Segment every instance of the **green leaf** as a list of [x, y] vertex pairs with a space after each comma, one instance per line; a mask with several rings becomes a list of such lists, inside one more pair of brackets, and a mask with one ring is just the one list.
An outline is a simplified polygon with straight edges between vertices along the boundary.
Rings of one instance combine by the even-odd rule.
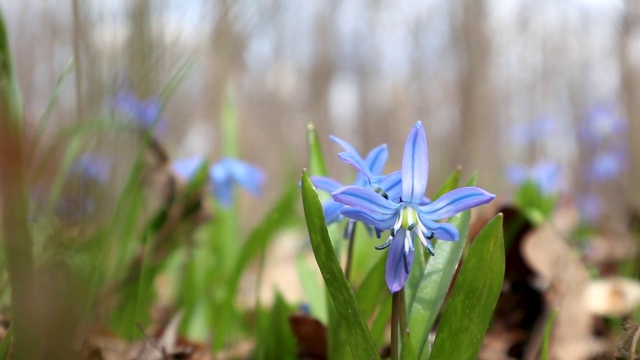
[[410, 338], [410, 332], [408, 331], [403, 334], [402, 339], [402, 347], [400, 357], [401, 360], [414, 360], [416, 359], [416, 355]]
[[10, 349], [13, 336], [13, 326], [10, 326], [5, 335], [0, 346], [0, 360], [5, 360], [9, 359], [9, 351]]
[[[435, 256], [430, 258], [414, 296], [410, 298], [408, 314], [410, 331], [414, 349], [419, 359], [427, 359], [429, 354], [428, 337], [447, 293], [466, 244], [470, 219], [470, 209], [451, 218], [449, 222], [459, 230], [459, 242], [439, 241], [435, 244]], [[453, 190], [458, 185], [451, 181], [447, 181], [449, 187], [443, 187], [444, 192]], [[468, 186], [473, 186], [475, 182], [475, 176], [468, 182]], [[455, 173], [450, 178], [455, 178]]]
[[313, 176], [327, 176], [328, 172], [325, 163], [317, 133], [315, 127], [313, 123], [309, 122], [307, 125], [307, 137], [309, 157], [309, 173]]
[[293, 185], [288, 188], [281, 196], [277, 203], [269, 210], [268, 214], [252, 232], [242, 246], [238, 256], [230, 274], [229, 285], [229, 294], [235, 294], [241, 277], [247, 267], [255, 257], [259, 254], [261, 250], [266, 248], [276, 233], [284, 227], [288, 219], [292, 214], [297, 197], [297, 186]]
[[325, 288], [318, 280], [316, 275], [307, 262], [304, 257], [298, 257], [296, 261], [296, 266], [301, 285], [307, 300], [309, 302], [310, 314], [325, 324], [328, 322], [327, 303]]
[[375, 311], [382, 303], [384, 299], [390, 295], [390, 294], [386, 286], [385, 276], [386, 260], [386, 256], [380, 256], [378, 260], [372, 268], [356, 291], [356, 297], [364, 318], [368, 319], [373, 315]]
[[430, 359], [476, 359], [489, 324], [502, 287], [505, 268], [505, 260], [502, 223], [503, 215], [499, 213], [484, 227], [470, 247], [453, 288], [451, 296], [444, 310], [433, 347]]
[[[0, 118], [0, 122], [6, 121], [10, 121], [14, 131], [20, 129], [22, 125], [22, 101], [18, 83], [16, 78], [4, 20], [4, 15], [0, 12]], [[7, 130], [6, 126], [2, 126], [3, 130]]]
[[326, 226], [322, 207], [316, 191], [306, 170], [304, 170], [302, 176], [302, 194], [305, 217], [314, 254], [327, 288], [335, 306], [336, 311], [349, 336], [349, 344], [352, 353], [359, 359], [380, 359], [379, 353], [371, 334], [362, 316], [356, 299], [344, 275], [334, 251]]
[[256, 340], [256, 353], [254, 358], [258, 360], [263, 359], [284, 359], [282, 360], [291, 359], [292, 360], [297, 358], [296, 349], [296, 340], [291, 330], [288, 319], [292, 311], [280, 293], [276, 293], [276, 299], [270, 312], [259, 311], [260, 314], [258, 320], [259, 335]]
[[446, 179], [433, 197], [435, 199], [436, 199], [448, 192], [458, 188], [461, 175], [461, 168], [458, 168]]
[[560, 309], [556, 308], [552, 312], [548, 319], [545, 327], [542, 345], [541, 354], [541, 360], [549, 360], [549, 346], [551, 334], [552, 329], [555, 318], [559, 310]]

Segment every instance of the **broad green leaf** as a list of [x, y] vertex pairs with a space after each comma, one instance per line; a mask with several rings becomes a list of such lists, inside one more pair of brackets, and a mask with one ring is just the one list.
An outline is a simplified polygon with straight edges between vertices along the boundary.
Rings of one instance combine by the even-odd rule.
[[556, 308], [552, 312], [548, 319], [545, 327], [543, 340], [542, 344], [541, 355], [541, 360], [549, 360], [549, 346], [553, 324], [556, 316], [559, 310], [560, 309]]
[[416, 359], [416, 355], [411, 340], [410, 332], [405, 332], [402, 337], [402, 346], [400, 355], [400, 359], [403, 360], [414, 360]]
[[[429, 352], [428, 337], [447, 293], [466, 244], [470, 219], [470, 209], [451, 218], [449, 222], [459, 230], [459, 242], [439, 241], [435, 244], [435, 256], [430, 258], [419, 285], [413, 297], [410, 297], [408, 314], [410, 331], [414, 349], [419, 359], [428, 359]], [[473, 186], [475, 182], [475, 176], [469, 181], [468, 186]], [[458, 185], [449, 182], [449, 186]], [[452, 190], [444, 188], [446, 192]]]
[[307, 138], [309, 157], [309, 173], [313, 176], [327, 176], [328, 172], [325, 163], [317, 133], [315, 127], [313, 123], [309, 122], [307, 125]]
[[302, 176], [302, 195], [304, 211], [312, 247], [317, 262], [341, 323], [344, 327], [349, 336], [349, 344], [352, 353], [359, 359], [380, 359], [376, 345], [362, 316], [356, 299], [344, 275], [334, 251], [327, 229], [321, 204], [316, 191], [306, 170], [304, 170]]
[[461, 168], [458, 168], [446, 179], [436, 193], [434, 194], [433, 199], [436, 199], [448, 192], [458, 188], [461, 175]]
[[444, 310], [431, 354], [431, 359], [447, 359], [472, 360], [476, 359], [500, 294], [503, 282], [505, 267], [505, 260], [502, 223], [503, 218], [502, 214], [498, 214], [483, 228], [472, 244], [460, 270], [457, 280], [454, 285], [450, 298]]
[[385, 298], [389, 296], [390, 294], [386, 286], [385, 276], [386, 260], [386, 253], [385, 256], [380, 256], [378, 260], [372, 268], [356, 291], [355, 294], [364, 318], [369, 319]]

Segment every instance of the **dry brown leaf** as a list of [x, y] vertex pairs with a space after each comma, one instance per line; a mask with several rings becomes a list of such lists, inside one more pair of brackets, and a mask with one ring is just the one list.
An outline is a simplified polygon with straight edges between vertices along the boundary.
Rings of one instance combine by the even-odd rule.
[[[552, 359], [569, 360], [578, 360], [587, 359], [598, 353], [603, 352], [606, 348], [604, 343], [593, 336], [594, 320], [585, 300], [590, 279], [586, 268], [579, 256], [569, 245], [565, 240], [567, 235], [577, 223], [578, 215], [575, 209], [561, 208], [551, 223], [546, 223], [530, 233], [523, 241], [521, 249], [524, 258], [527, 263], [539, 276], [539, 283], [544, 283], [547, 312], [555, 308], [559, 309], [553, 327], [550, 345], [550, 355]], [[535, 358], [538, 350], [542, 332], [538, 331], [538, 341], [530, 341], [527, 358]], [[545, 317], [541, 317], [540, 329], [544, 328]]]

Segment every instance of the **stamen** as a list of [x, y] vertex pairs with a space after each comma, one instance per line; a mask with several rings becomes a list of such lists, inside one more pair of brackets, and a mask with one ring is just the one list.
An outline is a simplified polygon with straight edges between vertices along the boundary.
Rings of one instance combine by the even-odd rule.
[[410, 270], [408, 266], [407, 253], [405, 252], [403, 252], [403, 260], [404, 270], [407, 275], [410, 273]]
[[429, 233], [431, 234], [427, 236], [426, 239], [429, 240], [433, 239], [435, 236], [435, 232], [431, 231], [433, 232]]
[[392, 238], [394, 237], [389, 237], [387, 241], [384, 243], [380, 245], [376, 246], [375, 247], [376, 250], [382, 250], [388, 248], [391, 244]]
[[431, 256], [435, 256], [435, 251], [432, 244], [429, 240], [427, 240], [426, 247], [426, 249]]

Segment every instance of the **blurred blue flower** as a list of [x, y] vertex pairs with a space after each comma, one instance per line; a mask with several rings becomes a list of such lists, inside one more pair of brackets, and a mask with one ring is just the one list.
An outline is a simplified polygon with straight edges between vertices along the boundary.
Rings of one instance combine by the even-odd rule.
[[174, 173], [179, 176], [182, 180], [188, 181], [194, 176], [197, 170], [207, 162], [207, 160], [204, 156], [196, 155], [191, 157], [177, 159], [172, 162], [171, 167]]
[[580, 137], [585, 140], [595, 144], [599, 144], [608, 140], [618, 139], [618, 135], [625, 133], [627, 126], [627, 121], [616, 113], [612, 106], [608, 106], [600, 105], [598, 106], [594, 106], [588, 110], [579, 130]]
[[128, 117], [136, 121], [138, 126], [142, 129], [145, 130], [152, 128], [156, 131], [160, 132], [166, 123], [166, 118], [161, 116], [162, 108], [160, 100], [155, 95], [145, 100], [141, 100], [130, 90], [123, 90], [115, 95], [112, 99], [111, 103], [114, 108], [124, 116]]
[[[244, 188], [255, 196], [259, 196], [263, 185], [267, 177], [262, 170], [256, 166], [247, 162], [227, 157], [210, 166], [208, 171], [209, 187], [213, 196], [225, 207], [231, 205], [233, 198], [233, 186], [238, 185]], [[204, 165], [207, 161], [205, 157], [197, 155], [195, 156], [178, 159], [173, 162], [171, 166], [173, 172], [185, 181], [190, 181], [198, 169]]]
[[527, 144], [541, 140], [546, 138], [556, 130], [557, 126], [557, 122], [555, 118], [548, 116], [540, 117], [529, 123], [518, 123], [511, 126], [509, 130], [509, 134], [511, 141], [517, 144]]
[[580, 213], [584, 219], [590, 222], [595, 222], [601, 216], [603, 204], [601, 197], [595, 194], [585, 194], [577, 196], [577, 203]]
[[238, 184], [254, 196], [259, 196], [263, 185], [266, 180], [266, 175], [260, 168], [247, 162], [227, 157], [212, 165], [209, 171], [211, 189], [213, 194], [220, 202], [223, 206], [227, 206], [231, 205], [233, 196], [233, 187]]
[[411, 130], [405, 144], [401, 175], [401, 197], [396, 200], [386, 198], [368, 187], [352, 186], [343, 187], [332, 194], [334, 200], [347, 206], [341, 212], [344, 216], [357, 221], [361, 221], [381, 230], [390, 230], [390, 236], [386, 242], [375, 248], [380, 249], [390, 247], [387, 257], [386, 270], [386, 281], [389, 289], [393, 294], [404, 287], [412, 265], [414, 253], [414, 234], [418, 237], [423, 245], [430, 254], [434, 256], [434, 249], [430, 240], [434, 238], [450, 241], [457, 241], [459, 237], [458, 229], [450, 223], [440, 223], [435, 221], [448, 218], [470, 208], [490, 202], [496, 196], [476, 187], [466, 187], [457, 189], [447, 193], [430, 203], [423, 205], [428, 177], [428, 153], [426, 137], [422, 124], [419, 120]]
[[520, 164], [508, 166], [507, 171], [507, 177], [509, 181], [515, 185], [520, 186], [527, 182], [531, 182], [537, 185], [542, 193], [545, 195], [551, 195], [557, 193], [561, 190], [563, 183], [563, 175], [561, 167], [558, 164], [546, 161], [540, 161], [530, 168]]
[[586, 177], [591, 181], [598, 183], [613, 179], [623, 172], [627, 165], [627, 161], [626, 152], [622, 150], [610, 150], [599, 152], [588, 165]]
[[84, 153], [74, 161], [70, 169], [69, 174], [71, 176], [78, 176], [87, 181], [95, 181], [103, 185], [104, 185], [108, 182], [110, 166], [107, 158], [91, 153]]
[[[388, 156], [388, 149], [385, 143], [371, 150], [364, 160], [360, 155], [349, 143], [334, 136], [330, 136], [330, 139], [340, 145], [345, 151], [338, 154], [339, 158], [343, 161], [355, 167], [358, 171], [356, 178], [352, 185], [371, 188], [371, 189], [392, 199], [397, 199], [400, 195], [400, 181], [401, 175], [399, 171], [382, 177], [382, 173]], [[329, 198], [323, 204], [323, 208], [327, 225], [332, 223], [341, 221], [343, 217], [340, 211], [346, 206]], [[328, 177], [316, 176], [312, 176], [312, 181], [318, 189], [332, 193], [345, 186], [337, 181]], [[352, 220], [345, 229], [344, 238], [350, 238], [355, 224]]]

